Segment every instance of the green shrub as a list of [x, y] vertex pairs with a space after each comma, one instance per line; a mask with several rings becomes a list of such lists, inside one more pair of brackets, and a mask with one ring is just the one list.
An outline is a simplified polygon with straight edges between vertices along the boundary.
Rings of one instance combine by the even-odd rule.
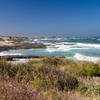
[[83, 76], [100, 76], [100, 65], [92, 63], [83, 63], [84, 64], [80, 65], [80, 68], [78, 72], [78, 75]]

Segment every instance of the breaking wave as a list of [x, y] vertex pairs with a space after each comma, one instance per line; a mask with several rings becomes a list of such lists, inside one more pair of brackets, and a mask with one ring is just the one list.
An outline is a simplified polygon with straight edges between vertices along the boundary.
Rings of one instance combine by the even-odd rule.
[[86, 43], [88, 44], [82, 43], [77, 43], [78, 47], [79, 46], [89, 47], [100, 48], [100, 45], [98, 44], [90, 44]]
[[55, 51], [63, 52], [73, 50], [80, 49], [78, 50], [83, 49], [89, 49], [86, 47], [76, 45], [78, 44], [66, 42], [61, 42], [63, 43], [50, 44], [49, 45], [51, 46], [47, 46], [47, 49], [45, 49], [49, 52], [57, 52]]
[[95, 63], [100, 61], [100, 57], [96, 57], [86, 56], [79, 53], [76, 53], [74, 56], [74, 58], [80, 61], [84, 61], [95, 62]]

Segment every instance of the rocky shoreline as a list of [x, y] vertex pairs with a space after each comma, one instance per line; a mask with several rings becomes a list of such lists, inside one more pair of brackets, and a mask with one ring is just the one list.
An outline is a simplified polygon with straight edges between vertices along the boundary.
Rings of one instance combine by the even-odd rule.
[[[4, 59], [8, 62], [14, 63], [12, 62], [16, 63], [19, 62], [19, 63], [23, 63], [24, 62], [25, 63], [30, 60], [40, 60], [42, 58], [48, 58], [46, 59], [52, 58], [56, 58], [53, 56], [33, 56], [19, 55], [12, 55], [8, 56], [0, 56], [0, 58], [1, 62], [3, 58]], [[66, 59], [67, 58], [63, 56], [61, 57], [56, 57], [58, 58], [62, 58]], [[23, 62], [21, 62], [21, 61], [22, 61]]]
[[12, 50], [25, 49], [39, 48], [46, 48], [46, 46], [44, 44], [40, 43], [24, 43], [21, 41], [28, 39], [30, 39], [35, 38], [33, 39], [38, 38], [44, 38], [42, 37], [27, 37], [13, 36], [0, 36], [0, 53], [1, 51]]
[[38, 58], [36, 59], [43, 57], [47, 57], [45, 56], [31, 56], [19, 55], [12, 55], [10, 56], [0, 56], [0, 59], [6, 59], [8, 61], [14, 61], [14, 59], [31, 59]]
[[13, 45], [10, 45], [0, 46], [0, 51], [12, 50], [25, 49], [39, 48], [46, 48], [46, 46], [44, 44], [40, 43], [24, 43], [16, 42], [18, 43], [13, 43]]

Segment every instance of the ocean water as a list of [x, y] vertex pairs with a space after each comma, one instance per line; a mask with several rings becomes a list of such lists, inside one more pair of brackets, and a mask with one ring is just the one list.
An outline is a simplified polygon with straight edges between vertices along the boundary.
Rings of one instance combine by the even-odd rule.
[[0, 52], [0, 56], [9, 55], [21, 55], [36, 56], [64, 56], [70, 59], [84, 61], [91, 61], [96, 62], [100, 61], [100, 38], [96, 38], [92, 37], [93, 38], [57, 38], [41, 39], [35, 39], [25, 40], [22, 42], [37, 43], [42, 43], [48, 46], [47, 47], [46, 49], [26, 49], [16, 50], [12, 50]]

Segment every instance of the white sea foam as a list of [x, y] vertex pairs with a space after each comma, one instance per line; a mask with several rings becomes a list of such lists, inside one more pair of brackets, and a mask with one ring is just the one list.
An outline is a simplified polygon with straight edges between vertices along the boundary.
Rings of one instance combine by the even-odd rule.
[[60, 52], [64, 52], [77, 49], [89, 49], [85, 47], [83, 48], [71, 43], [65, 42], [61, 43], [59, 43], [53, 44], [49, 46], [48, 45], [46, 50], [49, 52], [54, 52], [59, 51]]
[[25, 58], [21, 59], [16, 58], [12, 59], [17, 62], [24, 63], [29, 61], [31, 59], [23, 59]]
[[42, 43], [45, 45], [55, 45], [52, 43]]
[[73, 39], [78, 40], [82, 38], [77, 38], [73, 37], [75, 38], [70, 38]]
[[13, 55], [23, 55], [20, 53], [12, 53], [2, 52], [1, 51], [0, 56], [4, 56]]
[[90, 44], [86, 43], [88, 44], [84, 43], [77, 43], [78, 46], [91, 47], [96, 48], [100, 48], [100, 45], [98, 44]]
[[100, 57], [92, 57], [83, 55], [79, 53], [76, 53], [74, 56], [74, 58], [80, 61], [84, 61], [95, 62], [96, 63], [100, 61]]
[[58, 51], [62, 52], [72, 50], [68, 47], [62, 46], [57, 47], [57, 46], [53, 47], [47, 47], [47, 49], [45, 49], [49, 52], [54, 52]]
[[61, 40], [63, 38], [45, 38], [43, 39], [39, 39], [42, 40]]
[[37, 40], [39, 39], [34, 39], [35, 42], [39, 41]]
[[35, 40], [34, 42], [30, 42], [32, 43], [36, 43]]

